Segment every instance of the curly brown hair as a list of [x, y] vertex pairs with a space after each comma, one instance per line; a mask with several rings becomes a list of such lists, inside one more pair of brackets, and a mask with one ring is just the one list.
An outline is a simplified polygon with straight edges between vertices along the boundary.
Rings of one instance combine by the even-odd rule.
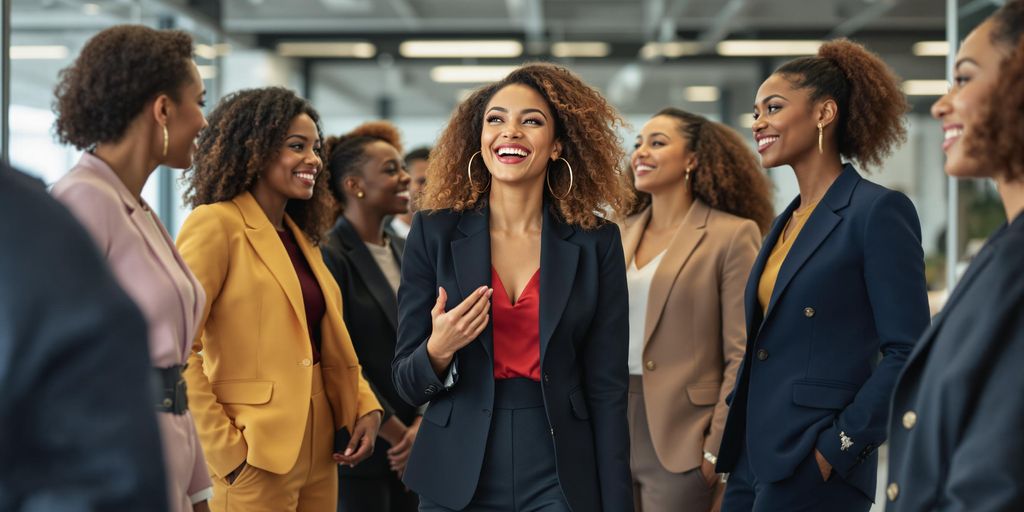
[[1007, 181], [1016, 181], [1024, 179], [1024, 158], [1021, 153], [1024, 146], [1024, 124], [1019, 121], [1024, 112], [1024, 90], [1021, 86], [1024, 81], [1024, 0], [1011, 0], [990, 17], [995, 24], [992, 34], [993, 43], [1007, 50], [1008, 55], [1001, 64], [998, 82], [990, 95], [991, 100], [978, 123], [969, 127], [973, 134], [967, 141], [970, 154], [979, 159], [983, 167], [998, 170]]
[[[475, 188], [470, 182], [466, 171], [471, 158], [479, 149], [485, 109], [494, 94], [508, 85], [517, 84], [528, 86], [538, 92], [545, 100], [554, 117], [555, 138], [562, 142], [562, 156], [571, 164], [573, 173], [571, 194], [561, 201], [546, 189], [544, 193], [566, 222], [588, 230], [602, 223], [596, 212], [608, 207], [621, 216], [633, 201], [633, 193], [622, 177], [624, 157], [621, 140], [615, 128], [626, 124], [598, 91], [588, 85], [566, 68], [548, 63], [531, 63], [519, 67], [502, 80], [476, 90], [457, 107], [431, 155], [427, 170], [428, 180], [422, 196], [425, 210], [449, 209], [461, 212], [482, 205], [481, 197], [488, 187], [489, 173], [478, 164], [473, 169]], [[547, 171], [551, 187], [559, 191], [568, 190], [570, 178], [563, 162], [557, 160]]]
[[58, 140], [82, 150], [92, 148], [98, 144], [120, 140], [131, 122], [143, 109], [146, 103], [161, 94], [166, 94], [175, 101], [179, 101], [181, 88], [191, 79], [190, 68], [193, 51], [193, 40], [189, 34], [176, 30], [158, 30], [139, 25], [119, 25], [101, 31], [89, 40], [74, 63], [60, 72], [52, 108], [56, 114], [54, 129]]
[[[193, 168], [186, 170], [182, 177], [186, 187], [183, 197], [185, 203], [193, 207], [229, 200], [251, 189], [261, 173], [271, 165], [278, 156], [292, 121], [301, 114], [307, 114], [317, 126], [318, 138], [323, 139], [319, 115], [309, 102], [282, 86], [237, 91], [223, 98], [207, 118], [208, 128], [201, 132]], [[333, 202], [327, 179], [317, 179], [313, 195], [309, 200], [289, 200], [285, 212], [316, 245], [333, 221]]]
[[884, 159], [906, 140], [905, 115], [911, 108], [900, 86], [900, 80], [881, 58], [861, 45], [845, 39], [839, 39], [822, 44], [816, 56], [803, 57], [787, 62], [774, 72], [785, 77], [798, 88], [810, 89], [812, 102], [830, 98], [838, 104], [838, 128], [835, 133], [840, 154], [850, 160], [855, 160], [864, 171], [882, 165]]
[[382, 141], [391, 145], [401, 154], [403, 150], [399, 129], [393, 124], [386, 121], [375, 121], [362, 124], [351, 131], [341, 136], [331, 136], [325, 139], [321, 151], [324, 156], [325, 166], [330, 175], [330, 188], [335, 200], [343, 207], [345, 200], [343, 184], [345, 178], [360, 171], [365, 162], [365, 148], [371, 142]]
[[[774, 216], [771, 198], [771, 185], [757, 157], [738, 133], [724, 125], [696, 114], [672, 107], [663, 109], [652, 117], [666, 116], [675, 119], [679, 131], [684, 137], [687, 151], [696, 155], [697, 165], [692, 171], [690, 180], [692, 195], [711, 207], [756, 222], [763, 235], [767, 231]], [[651, 195], [636, 190], [636, 199], [628, 213], [637, 213], [650, 205]], [[634, 177], [630, 168], [630, 178]]]

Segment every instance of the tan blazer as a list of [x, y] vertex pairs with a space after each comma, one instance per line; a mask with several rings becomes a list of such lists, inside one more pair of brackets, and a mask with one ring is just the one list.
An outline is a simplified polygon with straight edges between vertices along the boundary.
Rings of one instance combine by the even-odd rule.
[[[297, 460], [310, 406], [313, 373], [311, 344], [307, 329], [300, 284], [288, 254], [276, 231], [252, 195], [247, 192], [229, 201], [197, 207], [187, 218], [177, 239], [180, 253], [208, 293], [201, 335], [195, 340], [185, 373], [189, 403], [210, 468], [216, 475], [224, 477], [244, 461], [269, 472], [283, 474], [291, 470]], [[343, 320], [340, 291], [317, 249], [286, 215], [287, 228], [293, 232], [323, 292], [327, 310], [322, 322], [321, 366], [326, 394], [331, 406], [335, 429], [346, 427], [351, 431], [358, 418], [381, 407], [364, 379]]]
[[[755, 222], [711, 208], [701, 201], [696, 199], [670, 243], [655, 272], [648, 297], [645, 327], [643, 390], [650, 435], [659, 461], [670, 472], [685, 472], [701, 465], [704, 451], [717, 455], [727, 414], [726, 396], [730, 393], [745, 349], [745, 323], [743, 298], [746, 281], [761, 244], [761, 237]], [[631, 265], [635, 253], [651, 215], [649, 207], [625, 220], [622, 227], [624, 252], [627, 266]]]

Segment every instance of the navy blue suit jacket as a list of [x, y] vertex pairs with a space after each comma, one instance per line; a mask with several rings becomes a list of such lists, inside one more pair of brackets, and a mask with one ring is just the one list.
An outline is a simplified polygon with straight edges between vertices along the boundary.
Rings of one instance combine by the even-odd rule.
[[929, 322], [919, 221], [915, 209], [907, 197], [861, 178], [848, 163], [810, 216], [781, 267], [766, 313], [762, 314], [756, 291], [767, 259], [800, 199], [796, 198], [774, 222], [752, 270], [745, 294], [748, 345], [734, 390], [719, 457], [718, 471], [730, 472], [745, 449], [757, 479], [771, 483], [788, 477], [817, 448], [840, 476], [873, 499], [876, 482], [877, 456], [875, 449], [885, 441], [892, 387], [916, 340]]
[[[540, 342], [544, 401], [553, 439], [537, 439], [554, 444], [560, 485], [572, 510], [590, 512], [631, 510], [633, 504], [628, 461], [629, 445], [626, 417], [627, 388], [628, 311], [624, 260], [618, 228], [609, 222], [587, 232], [567, 224], [545, 204], [541, 246], [540, 283]], [[478, 482], [490, 427], [494, 395], [492, 327], [456, 354], [457, 381], [447, 389], [431, 367], [425, 347], [432, 328], [430, 313], [441, 285], [448, 293], [447, 311], [479, 287], [492, 284], [488, 207], [479, 210], [460, 213], [445, 211], [416, 215], [406, 245], [399, 299], [399, 334], [392, 374], [399, 394], [413, 406], [429, 402], [403, 479], [411, 489], [446, 508], [461, 509], [471, 501]]]
[[890, 426], [889, 485], [890, 502], [886, 510], [900, 512], [941, 510], [971, 512], [1024, 511], [1024, 401], [1019, 397], [1024, 385], [1024, 215], [1019, 215], [1011, 224], [995, 235], [976, 257], [941, 313], [919, 341], [897, 383], [893, 401], [893, 414]]

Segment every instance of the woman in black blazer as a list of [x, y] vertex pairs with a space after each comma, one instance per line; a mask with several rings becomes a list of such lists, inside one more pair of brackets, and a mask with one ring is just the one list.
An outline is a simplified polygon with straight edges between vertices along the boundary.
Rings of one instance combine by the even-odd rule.
[[417, 213], [407, 242], [399, 301], [399, 340], [392, 373], [399, 394], [413, 405], [429, 404], [403, 481], [421, 496], [421, 511], [459, 510], [576, 512], [623, 511], [633, 507], [628, 461], [627, 401], [627, 297], [623, 255], [618, 228], [593, 213], [605, 207], [622, 212], [631, 194], [618, 172], [625, 160], [613, 126], [620, 118], [598, 93], [564, 68], [544, 63], [522, 66], [501, 81], [478, 90], [458, 107], [430, 160], [423, 212]]
[[[403, 512], [416, 510], [416, 496], [407, 491], [399, 480], [418, 430], [420, 417], [416, 408], [402, 401], [392, 384], [390, 366], [394, 353], [397, 328], [397, 292], [404, 241], [384, 234], [382, 230], [384, 217], [408, 211], [409, 175], [404, 172], [398, 130], [388, 122], [365, 123], [346, 135], [326, 138], [323, 149], [325, 164], [330, 173], [331, 191], [343, 210], [321, 248], [325, 262], [342, 291], [343, 316], [365, 376], [386, 412], [378, 436], [383, 442], [378, 443], [372, 456], [356, 467], [339, 466], [339, 512]], [[349, 439], [337, 439], [336, 446], [346, 446]]]
[[941, 121], [945, 133], [946, 173], [957, 178], [993, 179], [1004, 204], [1008, 223], [992, 235], [973, 261], [945, 305], [917, 345], [896, 385], [890, 424], [889, 474], [886, 490], [889, 512], [959, 511], [1024, 511], [1024, 402], [1018, 396], [1024, 384], [1024, 257], [1024, 129], [1019, 118], [1024, 106], [1024, 0], [1014, 0], [1008, 2], [964, 39], [957, 56], [952, 87], [932, 108], [932, 115]]

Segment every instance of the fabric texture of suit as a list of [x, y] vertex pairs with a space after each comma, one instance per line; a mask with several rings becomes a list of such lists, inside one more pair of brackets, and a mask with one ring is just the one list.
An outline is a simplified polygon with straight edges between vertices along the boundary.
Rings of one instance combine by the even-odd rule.
[[[53, 187], [52, 194], [69, 208], [90, 233], [122, 287], [142, 310], [149, 328], [150, 367], [163, 368], [184, 364], [197, 331], [199, 318], [205, 305], [205, 293], [177, 252], [173, 241], [145, 202], [133, 197], [111, 168], [99, 158], [86, 152], [75, 167]], [[157, 415], [163, 443], [172, 511], [191, 512], [192, 505], [190, 497], [212, 486], [192, 417], [189, 412], [181, 415], [165, 412]]]
[[[251, 193], [244, 192], [231, 200], [197, 207], [186, 220], [178, 237], [179, 251], [208, 293], [201, 334], [195, 341], [186, 374], [190, 404], [209, 465], [215, 475], [223, 477], [245, 462], [272, 473], [283, 474], [289, 472], [297, 460], [309, 412], [313, 377], [312, 350], [299, 281], [290, 258], [275, 229]], [[286, 229], [291, 229], [322, 290], [327, 309], [322, 322], [321, 370], [335, 429], [347, 428], [351, 432], [357, 419], [381, 408], [364, 378], [341, 314], [341, 294], [317, 250], [289, 217], [285, 216]]]
[[163, 511], [168, 509], [160, 440], [153, 408], [145, 321], [140, 312], [109, 271], [90, 237], [65, 208], [48, 196], [42, 183], [4, 167], [0, 172], [0, 298], [0, 510], [30, 512], [78, 512]]
[[741, 450], [746, 450], [754, 474], [759, 482], [778, 482], [792, 475], [800, 463], [817, 449], [833, 467], [834, 473], [872, 499], [876, 488], [877, 447], [885, 441], [892, 388], [916, 340], [929, 322], [919, 221], [909, 198], [861, 178], [848, 163], [810, 216], [783, 263], [765, 314], [757, 300], [757, 289], [765, 262], [800, 199], [796, 198], [774, 222], [752, 270], [745, 296], [747, 347], [733, 394], [718, 461], [718, 471], [729, 472], [736, 466]]
[[888, 512], [941, 511], [986, 512], [1024, 510], [1024, 403], [1018, 394], [1024, 387], [1024, 277], [1024, 214], [994, 235], [973, 261], [945, 307], [919, 341], [897, 383], [890, 424]]
[[[728, 410], [725, 399], [732, 390], [746, 341], [743, 299], [745, 285], [761, 242], [757, 223], [711, 208], [697, 198], [679, 226], [654, 274], [647, 305], [643, 362], [654, 364], [643, 372], [643, 392], [651, 438], [660, 463], [670, 472], [681, 473], [702, 465], [704, 451], [717, 455]], [[623, 247], [627, 264], [632, 261], [651, 216], [649, 207], [625, 220], [623, 231]]]
[[[572, 510], [589, 512], [629, 510], [633, 505], [628, 462], [629, 445], [626, 418], [627, 389], [628, 311], [624, 261], [618, 227], [609, 223], [585, 232], [566, 223], [545, 203], [541, 239], [540, 286], [540, 343], [543, 393], [561, 488]], [[403, 481], [412, 489], [441, 506], [458, 510], [470, 503], [477, 486], [492, 420], [494, 402], [493, 337], [490, 325], [476, 340], [457, 352], [453, 365], [459, 377], [447, 389], [432, 368], [425, 348], [432, 326], [430, 313], [441, 285], [449, 293], [445, 309], [449, 311], [480, 286], [491, 285], [489, 209], [485, 204], [481, 209], [460, 213], [445, 211], [416, 214], [406, 248], [399, 299], [399, 338], [393, 369], [396, 388], [405, 401], [417, 406], [429, 402]]]

